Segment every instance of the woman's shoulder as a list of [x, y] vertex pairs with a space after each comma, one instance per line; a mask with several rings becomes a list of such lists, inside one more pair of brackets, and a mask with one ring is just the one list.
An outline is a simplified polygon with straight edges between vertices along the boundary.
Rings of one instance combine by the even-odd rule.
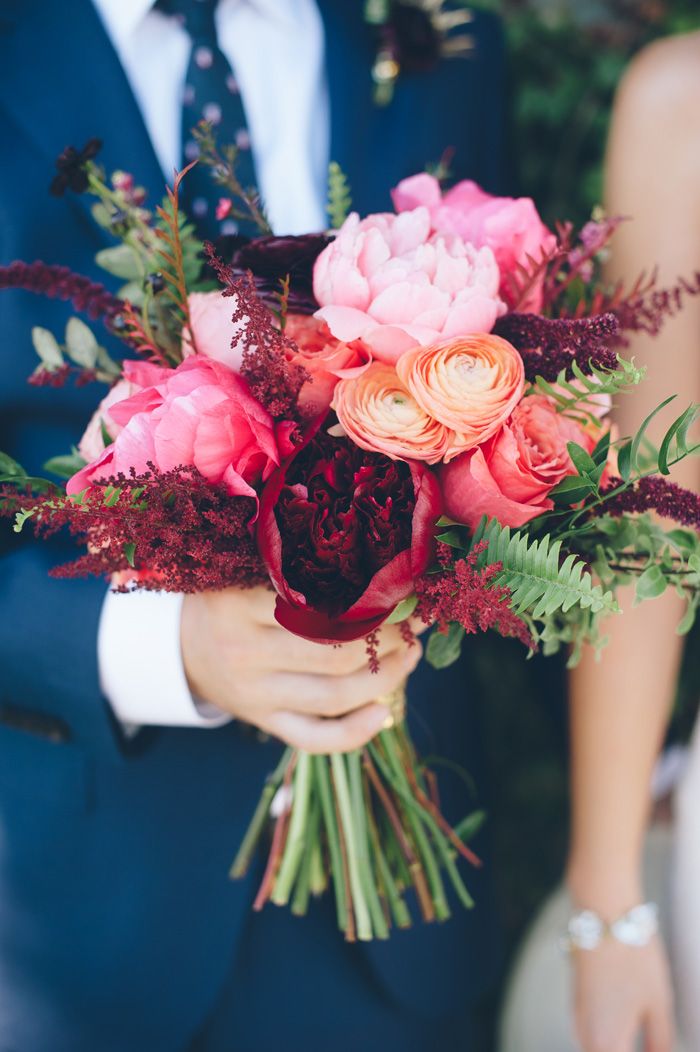
[[682, 121], [688, 125], [688, 131], [693, 126], [700, 126], [700, 31], [660, 39], [645, 47], [632, 61], [623, 79], [618, 99], [619, 104], [654, 123], [658, 117], [670, 122]]

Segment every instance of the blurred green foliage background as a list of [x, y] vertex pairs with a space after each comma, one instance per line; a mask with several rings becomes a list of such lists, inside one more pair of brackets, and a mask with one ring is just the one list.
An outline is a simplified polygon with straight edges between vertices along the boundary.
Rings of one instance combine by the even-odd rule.
[[[497, 11], [503, 19], [510, 51], [511, 149], [517, 192], [534, 198], [546, 222], [567, 218], [582, 224], [602, 198], [602, 175], [606, 136], [615, 89], [632, 55], [656, 37], [700, 28], [699, 0], [482, 0], [477, 6]], [[516, 643], [482, 636], [472, 648], [483, 706], [492, 782], [489, 788], [490, 827], [495, 849], [494, 869], [509, 946], [513, 947], [546, 894], [561, 877], [567, 838], [567, 783], [565, 670], [555, 659], [525, 661]], [[694, 721], [700, 689], [700, 662], [690, 656], [699, 652], [697, 631], [689, 643], [671, 737], [686, 738]]]

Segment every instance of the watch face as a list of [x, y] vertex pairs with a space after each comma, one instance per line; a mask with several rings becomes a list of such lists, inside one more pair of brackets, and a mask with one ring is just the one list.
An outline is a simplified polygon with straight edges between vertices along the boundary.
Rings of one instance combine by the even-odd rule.
[[590, 950], [595, 949], [599, 944], [604, 934], [604, 925], [600, 918], [591, 911], [582, 911], [571, 918], [568, 928], [568, 933], [574, 945], [581, 949]]

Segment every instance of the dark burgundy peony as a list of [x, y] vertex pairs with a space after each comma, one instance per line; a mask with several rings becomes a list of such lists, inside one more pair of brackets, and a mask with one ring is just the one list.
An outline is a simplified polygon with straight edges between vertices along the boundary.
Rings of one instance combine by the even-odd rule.
[[424, 463], [393, 461], [383, 455], [364, 451], [346, 441], [319, 432], [271, 478], [262, 494], [257, 543], [278, 594], [276, 618], [284, 628], [316, 642], [341, 642], [361, 638], [376, 629], [401, 600], [412, 594], [415, 579], [427, 570], [434, 552], [434, 527], [441, 513], [441, 493], [436, 480]]
[[326, 234], [309, 234], [298, 236], [265, 236], [250, 241], [240, 237], [223, 236], [215, 242], [216, 253], [226, 262], [232, 266], [235, 276], [251, 273], [259, 296], [269, 307], [278, 307], [281, 280], [289, 276], [289, 310], [294, 313], [312, 314], [319, 308], [313, 293], [313, 266], [317, 257], [331, 240]]

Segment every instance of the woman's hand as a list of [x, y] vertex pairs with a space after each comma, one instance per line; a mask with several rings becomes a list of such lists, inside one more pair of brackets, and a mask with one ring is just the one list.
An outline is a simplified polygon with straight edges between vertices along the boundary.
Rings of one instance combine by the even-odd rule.
[[583, 1052], [634, 1052], [638, 1035], [644, 1034], [643, 1052], [673, 1052], [674, 1042], [673, 1002], [667, 957], [661, 941], [657, 936], [644, 948], [629, 947], [611, 938], [605, 939], [597, 949], [590, 951], [576, 950], [572, 956], [576, 1032]]

